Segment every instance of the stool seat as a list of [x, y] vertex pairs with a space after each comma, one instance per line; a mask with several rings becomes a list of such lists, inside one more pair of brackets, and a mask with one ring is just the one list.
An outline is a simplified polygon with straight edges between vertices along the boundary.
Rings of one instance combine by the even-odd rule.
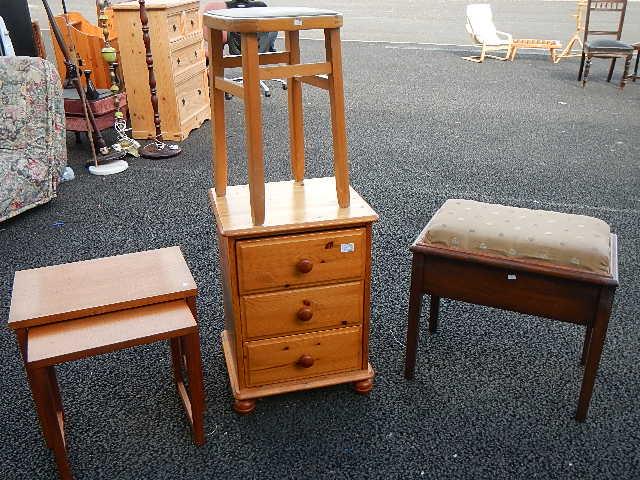
[[489, 255], [503, 256], [512, 259], [540, 261], [548, 264], [610, 276], [610, 226], [602, 220], [586, 216], [490, 204], [469, 200], [449, 199], [437, 212], [423, 231], [418, 243], [438, 245], [457, 250]]
[[206, 11], [203, 16], [204, 24], [210, 28], [229, 31], [242, 32], [258, 32], [283, 30], [290, 31], [305, 29], [336, 28], [342, 26], [343, 22], [341, 13], [326, 9], [322, 9], [302, 7], [262, 7], [258, 8], [237, 8], [213, 10]]
[[182, 336], [197, 330], [197, 324], [185, 300], [179, 300], [83, 318], [50, 324], [31, 328], [28, 332], [27, 365], [38, 367], [52, 365], [93, 355], [119, 350], [123, 348], [152, 343], [159, 340]]

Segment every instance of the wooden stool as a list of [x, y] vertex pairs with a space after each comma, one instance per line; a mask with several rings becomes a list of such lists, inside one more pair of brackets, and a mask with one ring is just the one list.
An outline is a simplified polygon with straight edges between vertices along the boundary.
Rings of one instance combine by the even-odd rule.
[[550, 58], [553, 63], [557, 63], [556, 50], [562, 47], [559, 41], [555, 40], [527, 39], [514, 39], [511, 45], [510, 52], [508, 56], [511, 61], [515, 59], [518, 49], [522, 48], [531, 49], [545, 49], [549, 50]]
[[[46, 443], [53, 451], [60, 475], [64, 479], [72, 478], [64, 435], [64, 412], [54, 366], [61, 363], [162, 340], [170, 340], [174, 379], [193, 430], [194, 443], [201, 445], [205, 442], [203, 423], [204, 395], [195, 299], [198, 289], [177, 246], [163, 249], [16, 272], [8, 326], [15, 330]], [[187, 376], [189, 388], [185, 385], [183, 369]]]
[[591, 217], [494, 205], [465, 200], [448, 200], [432, 219], [411, 247], [413, 254], [405, 371], [405, 378], [412, 379], [414, 375], [422, 294], [430, 294], [429, 333], [436, 332], [440, 297], [444, 297], [548, 318], [587, 326], [581, 361], [585, 367], [575, 420], [585, 421], [608, 326], [615, 290], [618, 285], [617, 258], [617, 239], [605, 222]]
[[[349, 207], [350, 201], [340, 35], [342, 15], [334, 11], [299, 7], [264, 7], [260, 8], [213, 10], [205, 13], [203, 22], [210, 36], [209, 47], [213, 144], [213, 165], [215, 192], [218, 197], [225, 197], [227, 184], [227, 154], [224, 97], [225, 92], [244, 100], [251, 213], [254, 225], [263, 225], [265, 216], [265, 198], [260, 81], [278, 78], [288, 80], [289, 131], [292, 172], [296, 182], [302, 183], [304, 178], [304, 139], [301, 83], [305, 83], [328, 91], [331, 109], [335, 179], [338, 203], [341, 208]], [[326, 61], [303, 64], [300, 59], [299, 30], [324, 29]], [[257, 32], [285, 31], [286, 51], [259, 54]], [[240, 32], [243, 55], [223, 57], [223, 35], [225, 31]], [[224, 78], [224, 68], [242, 67], [243, 85]]]

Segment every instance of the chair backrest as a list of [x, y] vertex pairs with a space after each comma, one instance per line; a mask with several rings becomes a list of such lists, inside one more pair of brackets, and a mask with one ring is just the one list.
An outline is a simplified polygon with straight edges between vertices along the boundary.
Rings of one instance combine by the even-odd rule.
[[[584, 42], [586, 43], [588, 36], [593, 35], [606, 35], [615, 36], [616, 40], [620, 40], [627, 6], [627, 0], [602, 1], [600, 0], [588, 0], [585, 20], [584, 33]], [[616, 30], [610, 29], [604, 30], [599, 27], [592, 26], [594, 12], [599, 17], [598, 21], [603, 21], [606, 15], [598, 15], [602, 12], [609, 12], [606, 19], [608, 23], [616, 21]]]
[[494, 24], [492, 12], [490, 4], [469, 4], [466, 9], [466, 17], [467, 19], [466, 28], [473, 38], [479, 43], [495, 44], [501, 42], [496, 33], [496, 28]]

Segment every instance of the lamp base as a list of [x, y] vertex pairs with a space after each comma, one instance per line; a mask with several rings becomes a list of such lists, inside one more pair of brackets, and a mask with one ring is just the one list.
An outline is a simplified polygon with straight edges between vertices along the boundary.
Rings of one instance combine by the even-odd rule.
[[175, 157], [181, 153], [181, 149], [178, 145], [172, 144], [164, 144], [163, 148], [158, 148], [155, 142], [151, 142], [144, 146], [139, 149], [138, 151], [141, 157], [151, 159], [162, 159]]
[[94, 175], [102, 176], [116, 174], [126, 170], [129, 166], [127, 162], [123, 160], [118, 160], [110, 163], [97, 166], [89, 166], [89, 172]]
[[[118, 151], [112, 150], [106, 154], [97, 154], [96, 158], [98, 165], [103, 165], [120, 160], [121, 160], [127, 156], [127, 153], [124, 151]], [[93, 160], [86, 160], [85, 166], [95, 166]]]

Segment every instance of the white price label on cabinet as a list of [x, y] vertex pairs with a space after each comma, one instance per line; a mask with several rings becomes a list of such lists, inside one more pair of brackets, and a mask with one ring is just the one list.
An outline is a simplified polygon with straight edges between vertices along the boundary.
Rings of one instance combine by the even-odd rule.
[[340, 245], [340, 249], [341, 253], [350, 253], [355, 251], [355, 244], [353, 243], [345, 243]]
[[295, 26], [302, 26], [303, 22], [301, 18], [295, 18], [293, 23], [294, 23]]

